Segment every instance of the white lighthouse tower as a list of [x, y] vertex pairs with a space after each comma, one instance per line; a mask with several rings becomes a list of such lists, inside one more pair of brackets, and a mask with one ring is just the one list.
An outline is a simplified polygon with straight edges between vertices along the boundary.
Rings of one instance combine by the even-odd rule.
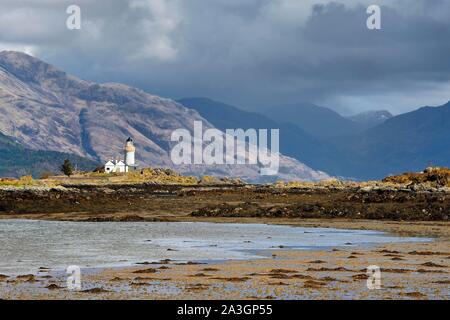
[[129, 172], [131, 167], [131, 170], [135, 170], [137, 167], [135, 160], [135, 151], [136, 149], [134, 145], [133, 141], [130, 136], [126, 141], [124, 148], [124, 160], [117, 160], [111, 159], [105, 163], [104, 168], [104, 173], [120, 173]]
[[130, 136], [126, 141], [124, 149], [125, 155], [125, 160], [126, 170], [128, 173], [129, 169], [130, 168], [134, 168], [136, 167], [135, 158], [135, 150], [136, 150], [132, 139]]

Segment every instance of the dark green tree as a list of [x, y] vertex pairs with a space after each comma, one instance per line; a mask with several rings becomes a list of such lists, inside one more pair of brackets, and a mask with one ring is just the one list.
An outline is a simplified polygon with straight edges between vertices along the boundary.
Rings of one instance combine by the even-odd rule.
[[69, 177], [73, 174], [74, 170], [74, 168], [72, 164], [69, 159], [65, 159], [63, 164], [62, 164], [60, 168], [61, 172], [62, 172]]

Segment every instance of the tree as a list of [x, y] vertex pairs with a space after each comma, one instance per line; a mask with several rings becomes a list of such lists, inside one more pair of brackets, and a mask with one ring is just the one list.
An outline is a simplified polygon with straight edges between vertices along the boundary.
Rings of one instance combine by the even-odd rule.
[[62, 164], [60, 168], [61, 172], [62, 172], [69, 177], [73, 174], [74, 170], [73, 166], [69, 159], [65, 159], [63, 164]]

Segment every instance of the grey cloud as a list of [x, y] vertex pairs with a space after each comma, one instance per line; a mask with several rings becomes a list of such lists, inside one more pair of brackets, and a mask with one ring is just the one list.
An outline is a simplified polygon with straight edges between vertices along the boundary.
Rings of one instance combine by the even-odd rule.
[[38, 56], [80, 77], [100, 81], [117, 81], [136, 86], [155, 94], [176, 98], [187, 96], [207, 96], [256, 110], [266, 106], [308, 100], [340, 109], [357, 111], [375, 108], [389, 108], [394, 112], [406, 111], [421, 104], [438, 104], [446, 101], [450, 80], [450, 19], [444, 14], [450, 12], [450, 2], [441, 0], [410, 0], [382, 1], [382, 31], [370, 31], [365, 27], [368, 1], [362, 0], [335, 2], [328, 1], [260, 0], [239, 1], [235, 0], [128, 0], [97, 1], [81, 0], [76, 2], [82, 9], [83, 26], [79, 32], [65, 29], [66, 7], [74, 1], [16, 1], [2, 0], [2, 12], [0, 16], [0, 48], [30, 46]]

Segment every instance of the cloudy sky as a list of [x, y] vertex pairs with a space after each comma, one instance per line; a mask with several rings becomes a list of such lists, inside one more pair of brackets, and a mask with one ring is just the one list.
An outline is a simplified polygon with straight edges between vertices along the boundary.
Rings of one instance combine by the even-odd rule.
[[[151, 93], [172, 98], [203, 96], [226, 102], [251, 110], [258, 110], [270, 106], [305, 101], [309, 101], [336, 109], [345, 114], [372, 109], [388, 109], [394, 113], [405, 112], [423, 105], [440, 105], [450, 100], [450, 1], [446, 0], [221, 0], [22, 0], [0, 0], [0, 50], [15, 50], [24, 51], [47, 61], [81, 78], [102, 82], [120, 82], [139, 87]], [[366, 26], [367, 7], [373, 3], [381, 6], [381, 30], [368, 30]], [[67, 6], [75, 4], [81, 8], [81, 30], [68, 30], [66, 26]]]

